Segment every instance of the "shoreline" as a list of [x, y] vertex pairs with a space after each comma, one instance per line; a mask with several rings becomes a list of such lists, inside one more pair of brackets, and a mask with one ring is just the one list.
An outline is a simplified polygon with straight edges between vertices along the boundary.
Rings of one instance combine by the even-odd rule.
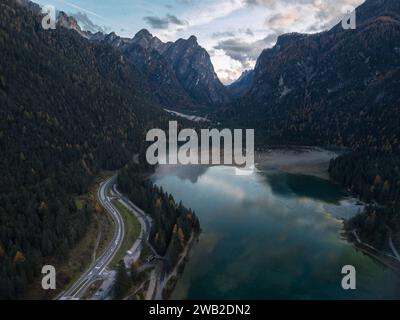
[[185, 267], [190, 255], [190, 252], [195, 244], [198, 242], [201, 231], [199, 233], [195, 232], [192, 232], [191, 236], [182, 253], [177, 263], [174, 267], [172, 271], [165, 277], [162, 283], [162, 287], [160, 292], [158, 292], [160, 296], [158, 297], [162, 300], [169, 300], [171, 297], [175, 289], [178, 282], [182, 276]]
[[344, 231], [343, 234], [347, 242], [349, 242], [356, 250], [360, 250], [364, 254], [370, 257], [387, 268], [391, 270], [395, 273], [400, 277], [400, 261], [390, 256], [386, 253], [360, 241], [352, 232]]
[[272, 147], [267, 147], [257, 148], [255, 155], [256, 166], [260, 171], [277, 170], [282, 171], [287, 173], [309, 175], [326, 180], [330, 180], [329, 174], [328, 172], [330, 161], [340, 155], [336, 152], [318, 147], [304, 146], [274, 146]]
[[[286, 173], [310, 176], [329, 181], [335, 184], [338, 184], [330, 178], [328, 170], [330, 161], [340, 155], [339, 153], [319, 147], [305, 146], [274, 146], [258, 153], [256, 158], [258, 161], [257, 166], [260, 172], [272, 170], [278, 170]], [[322, 209], [334, 218], [347, 220], [363, 212], [367, 204], [362, 201], [354, 194], [349, 194], [349, 196], [342, 200], [337, 204], [327, 204], [323, 205]]]
[[[269, 170], [278, 170], [292, 174], [300, 174], [312, 176], [330, 181], [336, 183], [329, 177], [329, 162], [336, 157], [348, 149], [337, 148], [325, 149], [321, 147], [305, 146], [267, 146], [259, 147], [257, 153], [260, 156], [255, 159], [266, 162], [270, 161]], [[394, 257], [389, 256], [384, 252], [362, 242], [354, 236], [351, 232], [347, 232], [344, 228], [344, 223], [353, 217], [364, 212], [368, 204], [364, 202], [355, 194], [350, 194], [349, 197], [341, 201], [336, 205], [323, 205], [322, 209], [328, 214], [342, 222], [342, 234], [348, 243], [368, 256], [400, 276], [400, 262]], [[268, 164], [262, 163], [260, 168], [268, 168]], [[282, 161], [285, 156], [289, 158], [289, 161]], [[289, 157], [294, 157], [291, 161]]]
[[[311, 176], [330, 181], [336, 184], [330, 177], [328, 172], [330, 161], [339, 156], [344, 150], [325, 149], [320, 147], [304, 146], [274, 146], [263, 149], [257, 148], [255, 155], [256, 168], [259, 172], [277, 170], [291, 174], [298, 174]], [[348, 220], [364, 211], [367, 205], [354, 194], [348, 193], [349, 195], [337, 204], [323, 205], [321, 210], [333, 218], [342, 221], [341, 234], [345, 240], [357, 250], [358, 250], [383, 266], [391, 270], [400, 276], [400, 262], [395, 259], [376, 249], [367, 245], [357, 242], [355, 238], [351, 239], [351, 234], [345, 231], [344, 226], [344, 221]], [[182, 268], [182, 272], [169, 275], [163, 291], [167, 290], [164, 300], [170, 299], [176, 289], [176, 285], [181, 278], [191, 250], [195, 242], [193, 241], [181, 261], [176, 267], [178, 269]], [[343, 186], [340, 187], [348, 192]]]

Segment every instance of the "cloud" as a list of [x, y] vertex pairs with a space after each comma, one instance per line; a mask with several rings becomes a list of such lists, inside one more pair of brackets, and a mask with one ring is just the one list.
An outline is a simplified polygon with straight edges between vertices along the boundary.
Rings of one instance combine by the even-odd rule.
[[[205, 1], [194, 7], [184, 15], [185, 21], [189, 21], [188, 26], [192, 27], [195, 26], [199, 26], [208, 24], [219, 18], [225, 17], [239, 9], [243, 8], [246, 4], [241, 0], [219, 0], [213, 3]], [[191, 3], [191, 1], [188, 2]]]
[[214, 48], [217, 50], [222, 50], [230, 57], [235, 60], [240, 61], [243, 66], [247, 65], [249, 61], [257, 58], [257, 51], [252, 43], [244, 42], [243, 40], [236, 38], [220, 41]]
[[169, 23], [168, 19], [151, 16], [147, 16], [143, 18], [147, 23], [149, 25], [153, 28], [156, 29], [167, 29], [169, 25]]
[[211, 36], [211, 37], [216, 39], [221, 38], [229, 37], [233, 37], [235, 36], [235, 32], [231, 31], [220, 32], [218, 31], [219, 32], [214, 32]]
[[251, 42], [247, 42], [239, 38], [234, 38], [221, 41], [213, 48], [219, 50], [223, 50], [225, 54], [234, 60], [240, 62], [244, 69], [252, 68], [255, 62], [263, 50], [267, 48], [272, 46], [276, 41], [278, 35], [277, 33], [273, 33], [262, 39]]
[[261, 6], [276, 11], [282, 11], [275, 14], [276, 18], [271, 21], [277, 27], [281, 27], [285, 24], [288, 25], [293, 22], [310, 19], [310, 17], [314, 18], [314, 25], [309, 27], [309, 30], [318, 30], [330, 28], [340, 21], [342, 14], [342, 9], [347, 6], [357, 7], [366, 0], [284, 0], [244, 0], [248, 6]]
[[238, 68], [235, 68], [231, 66], [228, 66], [231, 68], [219, 69], [217, 70], [220, 80], [226, 85], [228, 85], [234, 82], [241, 76], [243, 72], [243, 68], [242, 67]]
[[222, 31], [224, 32], [218, 31], [211, 34], [211, 38], [215, 39], [228, 38], [232, 38], [237, 36], [238, 35], [243, 35], [253, 37], [255, 36], [254, 32], [249, 28], [245, 28], [247, 29], [239, 29], [236, 31]]
[[240, 29], [239, 32], [244, 33], [247, 35], [251, 36], [255, 36], [254, 35], [253, 31], [249, 28], [245, 29]]
[[186, 23], [188, 22], [178, 19], [175, 15], [167, 14], [167, 18], [170, 22], [171, 23], [176, 25], [180, 25], [180, 26], [188, 24]]
[[246, 4], [255, 6], [259, 6], [274, 7], [276, 3], [276, 1], [274, 0], [245, 0]]
[[[264, 49], [271, 47], [275, 44], [277, 37], [282, 34], [295, 31], [306, 32], [316, 32], [328, 29], [340, 21], [342, 14], [342, 8], [348, 5], [355, 6], [360, 4], [365, 0], [338, 0], [333, 2], [326, 0], [244, 0], [248, 6], [260, 6], [267, 7], [269, 15], [265, 18], [264, 25], [266, 27], [265, 31], [268, 35], [262, 39], [252, 42], [237, 36], [220, 41], [214, 48], [224, 51], [226, 55], [235, 60], [240, 62], [245, 69], [252, 65]], [[248, 35], [254, 34], [250, 29]]]
[[183, 4], [192, 4], [192, 0], [177, 0], [178, 3]]
[[160, 29], [158, 36], [165, 41], [175, 41], [179, 33], [181, 37], [196, 34], [199, 39], [199, 43], [209, 51], [216, 70], [220, 78], [225, 82], [229, 82], [244, 70], [254, 67], [256, 60], [264, 49], [272, 47], [276, 42], [277, 37], [282, 34], [292, 32], [301, 32], [306, 33], [323, 31], [328, 29], [340, 21], [342, 14], [342, 8], [347, 5], [356, 6], [360, 5], [365, 0], [214, 0], [198, 1], [190, 0], [175, 0], [175, 4], [180, 7], [179, 19], [175, 20], [170, 16], [151, 16], [145, 17], [146, 22], [154, 29]]
[[290, 10], [289, 12], [281, 13], [274, 14], [273, 16], [267, 19], [266, 20], [265, 24], [270, 27], [273, 28], [284, 28], [289, 26], [300, 21], [302, 21], [303, 17], [300, 13], [300, 10]]
[[163, 18], [162, 18], [154, 16], [147, 16], [143, 18], [152, 28], [157, 29], [167, 29], [171, 26], [169, 25], [183, 26], [188, 24], [187, 22], [176, 17], [175, 15], [168, 14]]
[[86, 9], [82, 7], [69, 2], [64, 0], [55, 0], [57, 1], [68, 6], [79, 10], [80, 11], [85, 12], [91, 15], [101, 19], [105, 19], [104, 17], [98, 14], [93, 11]]

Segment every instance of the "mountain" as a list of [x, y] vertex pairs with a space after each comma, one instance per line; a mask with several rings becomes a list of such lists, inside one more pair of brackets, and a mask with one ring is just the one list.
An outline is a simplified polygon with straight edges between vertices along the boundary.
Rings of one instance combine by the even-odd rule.
[[187, 110], [193, 109], [199, 106], [184, 88], [178, 79], [170, 63], [162, 55], [163, 48], [165, 48], [164, 44], [157, 38], [152, 36], [147, 30], [141, 30], [134, 38], [127, 41], [120, 49], [127, 60], [141, 70], [146, 77], [155, 95], [160, 103], [170, 109], [183, 109]]
[[78, 34], [85, 38], [90, 38], [91, 35], [90, 32], [86, 32], [82, 30], [77, 21], [74, 17], [72, 17], [61, 11], [57, 13], [57, 26], [76, 31]]
[[41, 26], [42, 16], [13, 0], [1, 0], [0, 39], [0, 161], [0, 299], [22, 298], [29, 284], [40, 274], [40, 270], [49, 256], [65, 259], [69, 251], [85, 232], [91, 218], [92, 207], [77, 208], [74, 200], [77, 195], [85, 193], [94, 177], [100, 170], [114, 170], [123, 166], [144, 147], [142, 143], [148, 130], [155, 127], [162, 127], [167, 121], [165, 113], [158, 107], [140, 70], [125, 61], [120, 51], [108, 45], [92, 43], [75, 31], [68, 29], [75, 24], [67, 24], [67, 29], [60, 25], [54, 30], [44, 30]]
[[213, 107], [224, 104], [230, 101], [230, 95], [218, 78], [214, 70], [210, 57], [205, 49], [204, 49], [197, 43], [197, 39], [193, 36], [186, 40], [180, 39], [175, 42], [170, 42], [164, 43], [145, 29], [143, 29], [136, 34], [133, 39], [121, 38], [113, 33], [108, 35], [96, 34], [91, 37], [92, 41], [106, 43], [120, 49], [127, 60], [132, 63], [146, 75], [160, 103], [171, 109], [188, 109]]
[[144, 29], [142, 29], [136, 34], [132, 40], [132, 43], [134, 43], [138, 45], [147, 50], [151, 49], [156, 51], [162, 54], [172, 45], [172, 42], [164, 43], [158, 38], [152, 35], [148, 30]]
[[242, 74], [236, 81], [231, 84], [227, 86], [228, 91], [230, 92], [231, 96], [235, 98], [239, 98], [243, 96], [251, 86], [254, 78], [254, 70], [247, 70], [242, 73]]
[[215, 72], [208, 52], [198, 44], [196, 36], [191, 36], [188, 40], [180, 39], [166, 48], [162, 54], [171, 64], [179, 81], [192, 98], [198, 103], [206, 106], [221, 105], [230, 102], [229, 93], [219, 79]]
[[[109, 34], [98, 32], [94, 34], [88, 31], [83, 31], [75, 18], [62, 12], [57, 12], [57, 25], [75, 31], [83, 37], [88, 39], [94, 43], [108, 45], [120, 50], [128, 62], [133, 64], [144, 76], [148, 85], [152, 88], [151, 92], [157, 99], [160, 104], [171, 109], [187, 109], [210, 108], [225, 104], [230, 101], [230, 94], [217, 77], [209, 55], [206, 50], [197, 43], [196, 37], [192, 36], [188, 40], [180, 39], [174, 43], [170, 42], [164, 43], [145, 29], [140, 30], [132, 39], [120, 37], [113, 32]], [[27, 0], [18, 0], [21, 4], [37, 15], [41, 12], [40, 6]]]
[[[345, 30], [339, 25], [329, 31], [311, 35], [293, 33], [280, 36], [273, 48], [264, 50], [258, 60], [254, 72], [254, 80], [247, 93], [236, 103], [225, 109], [223, 116], [235, 121], [246, 118], [247, 124], [263, 131], [263, 136], [271, 142], [283, 137], [292, 143], [299, 143], [345, 145], [357, 149], [368, 145], [367, 133], [375, 134], [376, 126], [385, 127], [385, 134], [376, 138], [385, 141], [399, 130], [395, 122], [396, 116], [396, 105], [400, 92], [397, 85], [400, 62], [399, 29], [399, 2], [394, 0], [369, 0], [357, 9], [358, 23], [356, 30]], [[382, 12], [383, 15], [374, 15], [375, 11]], [[379, 108], [381, 117], [375, 114]]]
[[[245, 95], [235, 103], [221, 111], [220, 118], [234, 126], [244, 126], [256, 129], [257, 143], [280, 144], [298, 144], [349, 147], [353, 152], [342, 156], [331, 163], [330, 176], [369, 203], [379, 203], [393, 209], [397, 207], [400, 199], [400, 109], [400, 0], [367, 0], [356, 10], [357, 18], [357, 26], [355, 30], [344, 30], [340, 24], [328, 31], [311, 35], [294, 33], [280, 36], [274, 47], [263, 51], [256, 64], [253, 83]], [[380, 219], [360, 219], [368, 224], [376, 222], [372, 231], [370, 227], [369, 237], [378, 239], [387, 238], [389, 227], [400, 237], [400, 222], [393, 223], [389, 226], [379, 224], [394, 220], [388, 217]], [[400, 213], [393, 210], [382, 214], [381, 218], [391, 214], [396, 221], [400, 221]], [[375, 240], [380, 244], [386, 241]]]
[[[86, 32], [82, 30], [77, 21], [74, 17], [67, 15], [65, 12], [61, 11], [57, 11], [56, 14], [57, 26], [58, 26], [76, 31], [78, 33], [82, 36], [86, 38], [90, 38], [91, 34], [90, 32]], [[36, 15], [41, 15], [42, 9], [40, 5], [29, 0], [16, 0], [15, 2], [19, 5], [24, 7], [33, 14]]]

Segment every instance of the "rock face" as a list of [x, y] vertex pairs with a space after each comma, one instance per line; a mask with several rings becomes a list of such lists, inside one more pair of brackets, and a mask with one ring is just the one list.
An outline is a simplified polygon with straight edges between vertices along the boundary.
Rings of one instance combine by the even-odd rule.
[[62, 11], [59, 11], [57, 15], [57, 25], [63, 27], [67, 29], [75, 30], [78, 33], [83, 37], [85, 38], [89, 38], [91, 33], [83, 31], [80, 27], [76, 19], [75, 18], [68, 15]]
[[164, 43], [159, 39], [151, 34], [148, 30], [144, 29], [142, 29], [142, 30], [138, 32], [132, 40], [132, 43], [134, 43], [138, 45], [147, 50], [155, 50], [161, 54], [169, 47], [169, 46], [173, 44], [171, 42], [165, 43]]
[[187, 40], [180, 39], [166, 48], [163, 55], [171, 64], [179, 81], [192, 98], [199, 103], [206, 105], [211, 105], [224, 104], [230, 101], [229, 95], [224, 85], [221, 83], [216, 74], [207, 51], [198, 44], [196, 37], [192, 36]]
[[[120, 37], [113, 32], [109, 34], [104, 34], [100, 32], [93, 34], [88, 31], [82, 31], [76, 19], [60, 11], [57, 16], [57, 24], [62, 27], [73, 30], [94, 43], [100, 43], [109, 45], [121, 51], [124, 59], [132, 64], [142, 72], [147, 83], [151, 86], [150, 90], [162, 105], [171, 109], [178, 109], [183, 110], [192, 109], [213, 108], [230, 102], [230, 95], [226, 87], [221, 83], [216, 74], [207, 51], [198, 44], [196, 37], [192, 36], [188, 40], [180, 39], [175, 42], [164, 43], [145, 29], [138, 32], [132, 39]], [[18, 0], [20, 5], [26, 6], [38, 14], [41, 10], [39, 6], [27, 0]]]
[[267, 143], [280, 142], [288, 143], [345, 145], [356, 149], [374, 145], [379, 148], [389, 143], [395, 148], [399, 149], [400, 121], [398, 109], [400, 98], [400, 0], [368, 0], [357, 9], [357, 26], [355, 30], [344, 30], [340, 24], [328, 31], [312, 35], [300, 34], [296, 33], [280, 36], [273, 48], [264, 50], [258, 60], [254, 72], [254, 79], [250, 88], [240, 100], [229, 107], [221, 114], [221, 118], [237, 123], [245, 120], [247, 126], [255, 128]]
[[215, 72], [208, 53], [197, 43], [197, 39], [193, 36], [186, 40], [180, 39], [174, 43], [170, 42], [165, 43], [144, 29], [137, 33], [133, 39], [128, 39], [119, 37], [113, 33], [108, 35], [96, 34], [91, 37], [92, 41], [107, 43], [121, 50], [125, 58], [136, 66], [146, 75], [153, 87], [154, 91], [160, 102], [162, 104], [169, 108], [180, 109], [212, 107], [230, 102], [230, 96], [227, 90], [218, 78]]
[[239, 98], [243, 96], [251, 86], [254, 78], [254, 70], [247, 70], [242, 73], [238, 80], [227, 86], [228, 91], [230, 92], [231, 96], [235, 98]]
[[[62, 11], [56, 11], [56, 21], [58, 26], [68, 29], [74, 30], [82, 36], [88, 39], [91, 35], [90, 32], [86, 32], [81, 29], [77, 21], [74, 17], [68, 15]], [[29, 11], [35, 15], [44, 15], [42, 12], [42, 8], [40, 5], [29, 0], [15, 0], [16, 4], [25, 8]]]
[[161, 52], [155, 49], [150, 45], [154, 45], [161, 50], [161, 45], [157, 40], [146, 41], [150, 39], [138, 38], [135, 37], [132, 42], [124, 46], [122, 51], [127, 60], [136, 66], [147, 78], [153, 92], [161, 104], [166, 107], [172, 109], [182, 109], [180, 110], [194, 109], [200, 106], [186, 91], [177, 78], [173, 69], [169, 62], [162, 56]]

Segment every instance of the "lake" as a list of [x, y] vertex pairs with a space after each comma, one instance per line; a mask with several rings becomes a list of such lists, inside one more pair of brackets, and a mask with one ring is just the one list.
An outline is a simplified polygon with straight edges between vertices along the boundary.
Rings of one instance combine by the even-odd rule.
[[[353, 201], [345, 191], [327, 179], [280, 170], [274, 166], [248, 176], [236, 176], [234, 167], [178, 166], [160, 166], [152, 178], [154, 182], [187, 206], [193, 208], [200, 220], [202, 231], [199, 241], [192, 249], [185, 270], [174, 291], [171, 299], [384, 299], [400, 297], [400, 278], [391, 271], [356, 249], [341, 237], [342, 222], [326, 210], [334, 207], [354, 214], [357, 209]], [[357, 272], [357, 289], [346, 291], [341, 288], [342, 268], [346, 265], [353, 265]]]

